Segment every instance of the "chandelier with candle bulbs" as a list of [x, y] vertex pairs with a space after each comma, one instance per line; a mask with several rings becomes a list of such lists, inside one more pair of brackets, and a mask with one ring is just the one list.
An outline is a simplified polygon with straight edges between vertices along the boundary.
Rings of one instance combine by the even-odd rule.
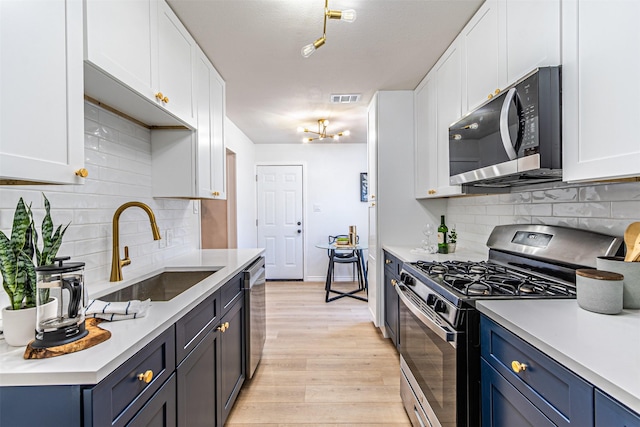
[[332, 19], [336, 19], [348, 22], [353, 22], [356, 18], [356, 12], [352, 9], [340, 11], [338, 10], [330, 10], [328, 7], [328, 0], [325, 0], [324, 17], [323, 32], [323, 36], [314, 41], [314, 42], [304, 46], [301, 51], [302, 56], [306, 58], [313, 54], [316, 50], [324, 44], [326, 40], [326, 32], [327, 18]]
[[334, 134], [327, 134], [327, 128], [330, 122], [326, 119], [323, 118], [318, 120], [318, 131], [314, 131], [307, 128], [302, 127], [298, 127], [297, 131], [300, 133], [302, 132], [309, 133], [316, 135], [315, 137], [307, 137], [303, 138], [302, 142], [310, 142], [314, 140], [322, 140], [326, 138], [330, 138], [337, 141], [342, 136], [347, 136], [351, 134], [349, 130], [342, 131]]

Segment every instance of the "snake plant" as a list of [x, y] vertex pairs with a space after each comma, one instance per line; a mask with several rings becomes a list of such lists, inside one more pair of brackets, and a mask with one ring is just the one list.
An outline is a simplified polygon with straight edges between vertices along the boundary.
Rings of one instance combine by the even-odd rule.
[[12, 310], [35, 306], [35, 296], [36, 274], [33, 259], [34, 250], [33, 239], [34, 228], [30, 206], [26, 206], [21, 197], [16, 207], [10, 239], [0, 230], [0, 268], [3, 280], [3, 286], [9, 297]]
[[35, 266], [47, 265], [52, 264], [69, 224], [63, 228], [60, 224], [54, 232], [54, 228], [50, 213], [50, 204], [44, 193], [46, 213], [42, 223], [42, 233], [43, 247], [40, 251], [37, 246], [38, 236], [33, 220], [31, 205], [27, 206], [21, 197], [18, 202], [14, 216], [11, 238], [7, 237], [4, 232], [0, 231], [0, 269], [3, 281], [3, 286], [10, 299], [11, 309], [16, 310], [35, 306], [36, 271]]

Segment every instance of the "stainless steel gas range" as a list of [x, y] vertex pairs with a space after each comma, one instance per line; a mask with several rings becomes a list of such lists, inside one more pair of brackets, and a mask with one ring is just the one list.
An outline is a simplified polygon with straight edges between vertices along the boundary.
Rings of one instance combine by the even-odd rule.
[[401, 394], [405, 408], [414, 426], [480, 426], [480, 355], [479, 314], [474, 307], [478, 299], [548, 298], [576, 298], [575, 269], [588, 267], [595, 268], [597, 257], [618, 255], [623, 242], [621, 238], [566, 227], [535, 225], [507, 225], [495, 227], [488, 240], [489, 256], [487, 261], [477, 262], [448, 261], [444, 262], [422, 261], [404, 264], [401, 274], [401, 280], [395, 287], [400, 299]]

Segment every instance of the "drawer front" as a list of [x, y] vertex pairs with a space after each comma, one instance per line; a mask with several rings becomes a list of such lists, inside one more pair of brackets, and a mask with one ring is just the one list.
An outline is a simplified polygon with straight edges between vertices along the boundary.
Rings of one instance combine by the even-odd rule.
[[403, 262], [398, 258], [386, 251], [383, 251], [384, 257], [384, 263], [385, 263], [384, 267], [391, 273], [396, 276], [399, 276], [402, 266]]
[[219, 292], [215, 293], [202, 302], [182, 318], [176, 322], [176, 359], [178, 364], [190, 353], [214, 326], [218, 319], [220, 310], [219, 301]]
[[595, 394], [595, 427], [640, 427], [640, 414], [635, 413], [599, 390], [596, 389]]
[[[557, 425], [593, 426], [593, 387], [588, 383], [532, 346], [484, 316], [481, 318], [481, 347], [482, 357], [516, 388]], [[526, 369], [516, 373], [512, 367], [514, 361], [526, 365]]]
[[[84, 391], [85, 412], [89, 420], [84, 424], [96, 427], [109, 426], [125, 426], [171, 375], [175, 369], [175, 333], [173, 325], [124, 363], [96, 386]], [[138, 378], [138, 374], [143, 374], [148, 371], [152, 371], [153, 377], [148, 383]]]
[[226, 310], [230, 308], [232, 302], [242, 293], [243, 287], [243, 273], [239, 273], [231, 279], [222, 287], [221, 292], [221, 301], [223, 315]]

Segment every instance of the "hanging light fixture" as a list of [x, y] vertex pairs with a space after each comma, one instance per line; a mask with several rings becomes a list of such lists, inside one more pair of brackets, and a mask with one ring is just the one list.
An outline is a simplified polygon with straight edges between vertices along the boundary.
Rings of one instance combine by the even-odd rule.
[[314, 140], [322, 140], [326, 138], [330, 138], [338, 141], [340, 136], [346, 136], [350, 135], [350, 131], [346, 130], [335, 134], [327, 134], [327, 126], [329, 125], [329, 121], [326, 119], [318, 119], [318, 131], [313, 131], [303, 127], [298, 127], [297, 131], [302, 132], [311, 133], [317, 135], [316, 137], [309, 137], [303, 138], [302, 142], [310, 142]]
[[328, 7], [328, 0], [325, 0], [324, 17], [323, 32], [323, 36], [314, 41], [314, 42], [304, 46], [301, 51], [303, 57], [308, 57], [326, 42], [326, 30], [327, 18], [332, 19], [337, 19], [349, 22], [355, 21], [356, 17], [356, 12], [352, 9], [342, 11], [336, 10], [330, 10]]

